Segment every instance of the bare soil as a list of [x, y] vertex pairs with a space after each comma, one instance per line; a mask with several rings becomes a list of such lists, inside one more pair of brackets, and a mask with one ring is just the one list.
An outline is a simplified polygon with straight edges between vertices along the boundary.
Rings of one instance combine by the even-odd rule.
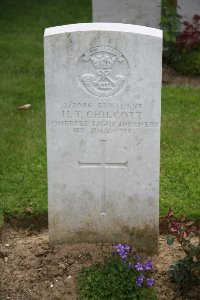
[[[42, 299], [56, 300], [77, 299], [76, 281], [77, 275], [82, 268], [90, 265], [95, 262], [101, 261], [105, 252], [111, 251], [111, 245], [91, 244], [86, 243], [57, 245], [52, 247], [48, 245], [48, 231], [44, 229], [39, 232], [32, 232], [26, 229], [14, 228], [6, 224], [2, 230], [0, 248], [0, 300], [10, 299], [15, 300], [44, 300]], [[166, 246], [166, 235], [160, 235], [159, 240], [159, 251], [158, 255], [153, 257], [154, 265], [154, 277], [156, 280], [156, 284], [158, 291], [158, 299], [168, 300], [175, 299], [179, 300], [184, 299], [199, 299], [200, 291], [196, 288], [192, 290], [186, 295], [181, 296], [176, 285], [172, 283], [166, 271], [172, 263], [184, 255], [180, 246], [176, 243], [172, 246]]]

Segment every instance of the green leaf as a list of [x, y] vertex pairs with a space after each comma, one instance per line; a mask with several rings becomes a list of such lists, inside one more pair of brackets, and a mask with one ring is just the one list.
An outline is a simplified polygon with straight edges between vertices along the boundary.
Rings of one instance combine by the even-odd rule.
[[168, 236], [167, 239], [167, 243], [168, 245], [172, 245], [174, 243], [175, 239], [175, 237], [173, 236]]
[[193, 264], [193, 268], [195, 271], [199, 271], [200, 273], [200, 262], [198, 261]]

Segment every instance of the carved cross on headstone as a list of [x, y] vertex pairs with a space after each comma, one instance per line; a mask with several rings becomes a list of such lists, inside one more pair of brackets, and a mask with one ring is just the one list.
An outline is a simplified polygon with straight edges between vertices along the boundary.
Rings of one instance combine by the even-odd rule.
[[127, 168], [128, 162], [129, 161], [121, 162], [106, 162], [106, 140], [100, 140], [101, 144], [101, 162], [83, 162], [79, 161], [79, 166], [82, 168], [91, 168], [89, 167], [96, 168], [101, 168], [102, 170], [102, 184], [101, 201], [102, 205], [101, 212], [99, 212], [103, 215], [107, 214], [106, 209], [106, 197], [105, 192], [106, 188], [105, 171], [106, 168]]

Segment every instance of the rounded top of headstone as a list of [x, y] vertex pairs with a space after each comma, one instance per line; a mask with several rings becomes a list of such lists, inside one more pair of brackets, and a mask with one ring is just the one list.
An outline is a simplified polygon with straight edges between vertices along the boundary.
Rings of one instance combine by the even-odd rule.
[[162, 38], [162, 30], [157, 29], [149, 27], [136, 25], [129, 24], [115, 23], [81, 23], [77, 24], [72, 24], [68, 25], [58, 26], [47, 28], [45, 30], [44, 36], [49, 36], [57, 34], [76, 32], [89, 31], [101, 31], [120, 32], [133, 33], [140, 34]]

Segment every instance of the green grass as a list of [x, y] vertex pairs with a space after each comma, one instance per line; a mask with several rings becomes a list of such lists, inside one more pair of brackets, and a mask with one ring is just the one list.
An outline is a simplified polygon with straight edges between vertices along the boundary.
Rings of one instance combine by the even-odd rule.
[[[1, 0], [0, 5], [0, 120], [0, 125], [1, 129], [0, 136], [0, 211], [4, 211], [11, 214], [24, 214], [26, 207], [32, 207], [35, 214], [42, 214], [47, 212], [47, 188], [46, 165], [45, 119], [44, 100], [44, 82], [43, 59], [43, 35], [45, 27], [81, 22], [91, 22], [91, 9], [90, 0], [79, 1], [75, 0], [57, 0], [56, 2], [52, 0], [22, 0], [18, 1], [12, 0]], [[15, 108], [24, 103], [32, 103], [32, 109], [27, 111], [19, 111]]]
[[[27, 207], [33, 207], [33, 214], [40, 214], [47, 213], [47, 187], [46, 164], [45, 121], [44, 98], [43, 53], [43, 32], [46, 27], [71, 23], [91, 21], [91, 6], [89, 0], [80, 1], [60, 0], [56, 1], [50, 0], [22, 0], [18, 1], [12, 0], [1, 0], [0, 5], [0, 122], [1, 129], [0, 136], [0, 210], [11, 214], [22, 215]], [[200, 88], [183, 88], [163, 87], [161, 162], [161, 197], [160, 214], [164, 215], [170, 206], [177, 212], [182, 212], [188, 216], [198, 218], [200, 214], [199, 190], [200, 152], [199, 120], [200, 110], [199, 104], [200, 100]], [[25, 111], [16, 110], [17, 106], [24, 103], [32, 103], [32, 109]]]
[[177, 213], [183, 213], [189, 217], [200, 218], [200, 88], [180, 88], [166, 87], [163, 89], [162, 106], [162, 112], [161, 165], [160, 204], [160, 214], [163, 215], [170, 206]]

